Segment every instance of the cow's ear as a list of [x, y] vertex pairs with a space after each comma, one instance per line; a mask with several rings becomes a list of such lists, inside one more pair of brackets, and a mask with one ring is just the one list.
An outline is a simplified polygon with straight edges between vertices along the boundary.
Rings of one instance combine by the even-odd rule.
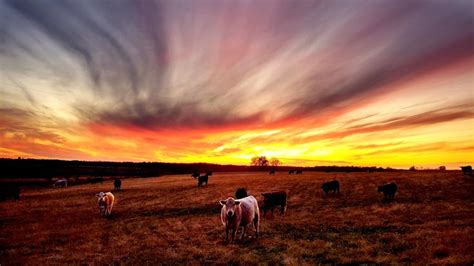
[[100, 194], [98, 193], [95, 195], [99, 198], [100, 198]]
[[225, 200], [221, 200], [218, 202], [222, 205], [225, 205], [226, 203], [226, 201]]
[[239, 201], [234, 201], [234, 202], [236, 206], [240, 205], [241, 202]]

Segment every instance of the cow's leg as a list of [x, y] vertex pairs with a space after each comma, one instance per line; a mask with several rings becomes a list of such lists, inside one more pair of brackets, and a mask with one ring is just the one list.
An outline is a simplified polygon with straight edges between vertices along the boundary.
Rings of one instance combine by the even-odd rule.
[[242, 233], [240, 238], [243, 242], [244, 239], [247, 227], [248, 226], [242, 226]]
[[234, 228], [236, 229], [232, 229], [232, 242], [234, 242], [237, 234], [238, 228]]
[[225, 229], [226, 235], [226, 242], [230, 241], [229, 240], [229, 229], [226, 225]]
[[259, 235], [259, 214], [257, 213], [253, 221], [253, 225], [255, 230], [256, 236], [257, 239]]

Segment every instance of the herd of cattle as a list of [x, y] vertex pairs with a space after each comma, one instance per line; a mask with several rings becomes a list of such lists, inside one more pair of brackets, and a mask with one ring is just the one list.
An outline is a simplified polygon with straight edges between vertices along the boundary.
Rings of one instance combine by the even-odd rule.
[[[257, 238], [259, 234], [260, 216], [259, 205], [257, 199], [253, 196], [248, 194], [246, 188], [238, 188], [235, 193], [235, 198], [229, 197], [228, 199], [218, 201], [222, 205], [220, 217], [225, 229], [226, 237], [226, 241], [229, 241], [229, 233], [232, 242], [234, 241], [238, 230], [242, 228], [241, 240], [245, 237], [248, 225], [252, 224]], [[272, 191], [262, 193], [263, 199], [263, 217], [270, 210], [273, 217], [274, 208], [279, 207], [281, 215], [285, 214], [287, 206], [288, 196], [288, 191]], [[105, 217], [111, 215], [115, 200], [114, 195], [110, 192], [100, 192], [96, 194], [100, 214]], [[17, 185], [2, 185], [0, 188], [0, 200], [11, 199], [20, 200], [20, 187]], [[398, 189], [398, 185], [392, 182], [384, 185], [378, 186], [378, 193], [384, 193], [384, 200], [393, 200]], [[338, 180], [332, 180], [322, 184], [321, 188], [325, 195], [331, 192], [339, 194], [340, 190], [340, 184]], [[212, 172], [207, 172], [206, 174], [194, 173], [190, 175], [198, 181], [198, 187], [207, 185]], [[66, 188], [68, 184], [67, 179], [63, 178], [54, 182], [53, 186], [57, 188]], [[101, 183], [104, 181], [103, 177], [92, 177], [87, 179], [88, 183]], [[461, 168], [464, 175], [472, 176], [472, 166], [466, 166]], [[114, 179], [114, 190], [120, 190], [122, 185], [121, 179]], [[301, 170], [290, 170], [288, 174], [302, 174]], [[270, 171], [269, 174], [274, 175], [276, 171]]]

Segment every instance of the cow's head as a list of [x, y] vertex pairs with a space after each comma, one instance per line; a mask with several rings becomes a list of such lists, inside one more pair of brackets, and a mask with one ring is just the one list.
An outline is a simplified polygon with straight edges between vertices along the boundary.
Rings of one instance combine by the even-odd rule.
[[227, 200], [221, 200], [220, 203], [222, 205], [225, 212], [228, 218], [232, 218], [235, 214], [236, 207], [237, 208], [238, 208], [241, 202], [232, 198], [228, 198]]
[[103, 214], [105, 213], [106, 203], [105, 199], [106, 195], [104, 192], [99, 192], [101, 193], [97, 193], [96, 195], [98, 199], [98, 203], [99, 209], [101, 214]]

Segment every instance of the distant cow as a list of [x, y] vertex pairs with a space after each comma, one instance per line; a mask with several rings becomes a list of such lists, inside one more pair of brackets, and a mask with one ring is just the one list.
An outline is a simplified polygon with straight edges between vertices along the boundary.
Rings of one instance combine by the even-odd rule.
[[275, 175], [275, 171], [273, 170], [269, 172], [269, 175]]
[[196, 178], [198, 178], [200, 174], [201, 173], [195, 172], [191, 175], [191, 177]]
[[54, 187], [58, 188], [60, 187], [62, 188], [67, 187], [68, 183], [68, 181], [67, 180], [63, 178], [64, 179], [60, 179], [58, 180], [54, 183]]
[[386, 200], [390, 200], [394, 199], [395, 194], [397, 191], [397, 185], [393, 182], [389, 183], [384, 185], [378, 186], [378, 190], [379, 194], [381, 191], [384, 195], [384, 197]]
[[339, 181], [335, 180], [331, 181], [324, 183], [323, 184], [321, 187], [325, 194], [326, 195], [331, 191], [339, 193], [340, 186]]
[[472, 168], [469, 164], [469, 166], [462, 166], [461, 169], [463, 173], [463, 175], [467, 175], [470, 176], [474, 175], [472, 173]]
[[274, 209], [277, 206], [281, 207], [280, 208], [280, 214], [283, 215], [286, 211], [288, 194], [287, 191], [276, 191], [274, 192], [266, 192], [261, 194], [264, 198], [263, 203], [264, 201], [263, 207], [262, 207], [264, 212], [263, 216], [265, 216], [267, 211], [270, 210], [273, 217]]
[[302, 170], [299, 170], [295, 171], [295, 174], [301, 174], [304, 172]]
[[18, 185], [14, 184], [1, 184], [0, 187], [0, 201], [9, 199], [20, 200], [20, 188]]
[[198, 178], [198, 187], [202, 186], [205, 182], [207, 186], [208, 183], [208, 180], [209, 176], [207, 174], [205, 175], [200, 175]]
[[259, 234], [259, 209], [257, 200], [253, 196], [249, 196], [244, 198], [236, 200], [232, 198], [228, 198], [227, 200], [221, 200], [220, 203], [222, 205], [221, 214], [221, 221], [225, 228], [226, 236], [226, 241], [229, 242], [229, 232], [231, 235], [231, 242], [234, 242], [239, 227], [243, 227], [242, 234], [240, 239], [243, 240], [244, 239], [247, 227], [249, 224], [253, 224], [257, 239]]
[[114, 196], [111, 192], [105, 192], [107, 193], [101, 192], [99, 193], [96, 194], [96, 195], [98, 199], [98, 204], [100, 213], [103, 217], [108, 216], [111, 214], [112, 208], [114, 204], [115, 197]]
[[121, 190], [121, 186], [122, 182], [120, 179], [115, 179], [114, 182], [114, 189], [117, 190]]
[[87, 179], [88, 183], [94, 184], [97, 183], [103, 183], [104, 178], [102, 177], [90, 177]]
[[289, 170], [288, 174], [294, 174], [295, 172], [295, 170]]
[[247, 190], [245, 188], [241, 187], [236, 190], [235, 195], [236, 199], [239, 199], [244, 198], [248, 196]]

